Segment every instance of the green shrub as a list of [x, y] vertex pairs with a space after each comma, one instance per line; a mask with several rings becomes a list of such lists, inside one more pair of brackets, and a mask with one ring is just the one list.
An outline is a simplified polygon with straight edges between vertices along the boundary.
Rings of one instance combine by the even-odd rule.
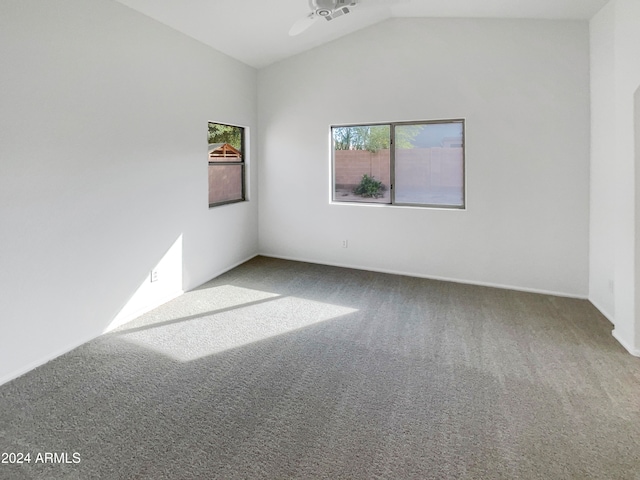
[[362, 197], [371, 198], [371, 197], [376, 198], [382, 197], [385, 187], [381, 181], [375, 180], [375, 177], [364, 174], [360, 183], [354, 190], [354, 194], [362, 196]]

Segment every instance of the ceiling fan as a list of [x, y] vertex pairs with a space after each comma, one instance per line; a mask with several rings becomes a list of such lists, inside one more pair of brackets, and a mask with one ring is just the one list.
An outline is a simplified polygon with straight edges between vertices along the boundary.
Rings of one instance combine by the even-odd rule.
[[409, 1], [407, 0], [308, 0], [309, 6], [311, 11], [309, 14], [295, 22], [289, 31], [289, 36], [296, 36], [308, 29], [317, 19], [322, 18], [328, 21], [346, 14], [350, 13], [352, 8], [360, 4], [379, 4], [399, 3]]

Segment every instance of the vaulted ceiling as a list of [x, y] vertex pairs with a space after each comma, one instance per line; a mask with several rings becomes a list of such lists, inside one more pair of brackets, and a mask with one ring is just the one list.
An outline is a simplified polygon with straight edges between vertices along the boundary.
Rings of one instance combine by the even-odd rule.
[[310, 10], [308, 0], [117, 0], [128, 6], [253, 67], [260, 68], [392, 17], [458, 17], [501, 18], [565, 19], [588, 20], [610, 0], [364, 0], [348, 14], [328, 22], [320, 19], [299, 36], [289, 36], [288, 32], [294, 22], [308, 14]]

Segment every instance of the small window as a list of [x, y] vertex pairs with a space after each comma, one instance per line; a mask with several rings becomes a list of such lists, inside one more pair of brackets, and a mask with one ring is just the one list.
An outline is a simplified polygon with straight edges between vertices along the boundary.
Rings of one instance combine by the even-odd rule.
[[464, 120], [441, 121], [407, 122], [398, 123], [332, 127], [333, 149], [333, 202], [343, 202], [376, 203], [465, 209], [464, 158]]
[[245, 200], [245, 168], [244, 153], [245, 133], [243, 127], [208, 122], [208, 169], [209, 191], [209, 207], [238, 202]]

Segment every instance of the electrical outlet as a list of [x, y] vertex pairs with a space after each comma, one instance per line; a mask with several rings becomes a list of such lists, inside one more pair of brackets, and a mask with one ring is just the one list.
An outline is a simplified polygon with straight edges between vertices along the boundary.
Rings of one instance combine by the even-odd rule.
[[343, 239], [342, 242], [342, 247], [344, 248], [348, 248], [348, 241], [347, 239]]
[[158, 271], [155, 269], [153, 269], [150, 274], [150, 280], [152, 283], [157, 281], [158, 279]]

